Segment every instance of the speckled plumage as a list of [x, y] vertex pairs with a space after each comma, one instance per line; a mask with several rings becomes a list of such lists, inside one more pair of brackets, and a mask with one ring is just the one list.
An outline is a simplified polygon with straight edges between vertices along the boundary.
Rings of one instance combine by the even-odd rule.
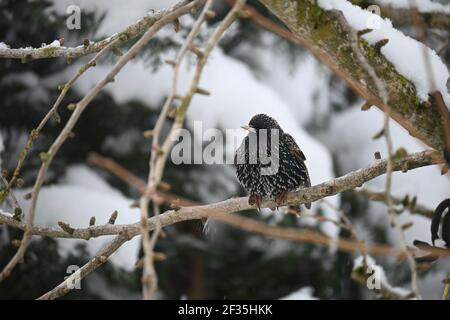
[[[269, 199], [274, 200], [278, 203], [283, 203], [288, 192], [311, 186], [308, 171], [304, 162], [306, 159], [303, 153], [296, 143], [292, 136], [284, 132], [277, 122], [272, 118], [264, 114], [257, 114], [249, 121], [249, 126], [255, 132], [250, 132], [244, 139], [241, 145], [237, 150], [235, 156], [235, 162], [237, 177], [240, 182], [243, 186], [250, 194], [249, 202], [258, 206], [262, 199]], [[274, 153], [273, 158], [276, 164], [277, 159], [279, 164], [268, 171], [271, 174], [263, 174], [263, 169], [267, 170], [272, 163], [264, 164], [263, 159], [259, 156], [265, 154], [270, 157], [272, 152], [270, 152], [272, 145]], [[279, 143], [271, 143], [272, 140], [276, 142], [276, 138], [271, 140], [271, 132], [278, 133]], [[266, 132], [268, 137], [267, 147], [264, 147], [264, 141], [260, 140], [265, 136]], [[251, 148], [250, 142], [254, 143], [256, 141], [256, 147]], [[310, 204], [306, 204], [306, 207], [310, 208]]]

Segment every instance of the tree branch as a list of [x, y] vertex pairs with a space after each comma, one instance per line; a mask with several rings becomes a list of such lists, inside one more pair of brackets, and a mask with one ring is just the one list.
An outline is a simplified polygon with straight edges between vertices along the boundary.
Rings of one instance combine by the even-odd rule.
[[[387, 160], [376, 160], [373, 164], [329, 181], [295, 192], [289, 194], [287, 203], [292, 205], [311, 202], [349, 190], [362, 186], [366, 182], [386, 173]], [[243, 197], [239, 198], [233, 198], [216, 203], [211, 204], [177, 208], [173, 210], [169, 210], [159, 216], [162, 227], [189, 220], [216, 217], [223, 214], [228, 214], [246, 210], [255, 209], [255, 207], [248, 204], [248, 197]], [[116, 235], [123, 231], [127, 231], [130, 236], [134, 236], [140, 234], [140, 221], [133, 224], [92, 226], [88, 228], [75, 228], [73, 233], [70, 234], [60, 229], [44, 227], [34, 227], [29, 230], [33, 235], [37, 235], [61, 238], [90, 239], [90, 238], [108, 235]], [[393, 171], [402, 171], [406, 166], [409, 170], [421, 167], [443, 163], [443, 161], [435, 151], [428, 150], [410, 155], [403, 158], [394, 160], [393, 165]], [[0, 224], [5, 224], [22, 230], [26, 230], [26, 223], [15, 221], [11, 216], [0, 212]], [[261, 206], [263, 208], [270, 208], [275, 206], [275, 203], [271, 201], [264, 201]], [[155, 229], [155, 218], [151, 217], [148, 221], [150, 231]]]
[[[349, 0], [355, 5], [357, 5], [365, 9], [371, 5], [376, 5], [380, 8], [382, 17], [389, 18], [395, 25], [408, 27], [413, 24], [412, 14], [410, 9], [406, 7], [404, 8], [393, 7], [392, 5], [382, 5], [379, 1], [373, 0]], [[420, 13], [427, 27], [430, 28], [446, 30], [446, 31], [450, 30], [450, 15], [444, 12], [437, 11], [433, 11], [427, 12], [421, 11]]]
[[[167, 14], [166, 10], [159, 10], [156, 12], [150, 12], [135, 23], [130, 25], [124, 30], [100, 41], [91, 42], [87, 45], [80, 45], [76, 47], [68, 47], [26, 48], [20, 48], [16, 49], [10, 48], [0, 48], [0, 58], [15, 59], [21, 59], [25, 61], [29, 61], [38, 59], [55, 58], [61, 57], [71, 59], [98, 52], [100, 51], [114, 42], [116, 46], [120, 46], [130, 40], [139, 36], [161, 19]], [[189, 3], [191, 1], [185, 0], [178, 3], [171, 8], [174, 10], [178, 9]]]
[[[267, 226], [262, 223], [236, 216], [231, 218], [228, 214], [255, 208], [248, 204], [248, 197], [234, 198], [213, 204], [179, 208], [167, 211], [159, 216], [148, 219], [148, 227], [150, 231], [155, 229], [158, 223], [162, 227], [189, 220], [207, 218], [218, 219], [245, 230], [279, 238], [328, 246], [335, 245], [342, 251], [362, 251], [375, 254], [392, 255], [398, 255], [400, 251], [387, 246], [367, 245], [362, 243], [344, 239], [333, 240], [325, 236], [313, 232]], [[33, 227], [28, 231], [32, 234], [54, 237], [87, 239], [104, 235], [119, 235], [83, 267], [81, 273], [83, 277], [105, 262], [107, 258], [127, 240], [140, 234], [140, 221], [132, 224], [93, 226], [83, 229], [74, 229], [71, 234], [65, 231], [53, 228]], [[290, 193], [286, 204], [300, 204], [315, 201], [360, 186], [364, 183], [385, 173], [387, 169], [387, 160], [378, 160], [366, 167], [349, 173], [343, 176], [297, 192]], [[443, 163], [436, 151], [429, 150], [410, 155], [393, 161], [392, 166], [393, 171], [401, 171], [406, 168], [410, 170], [429, 165]], [[67, 284], [72, 283], [76, 275], [73, 275], [49, 293], [42, 296], [56, 298], [65, 294], [69, 291]], [[16, 221], [0, 211], [0, 224], [6, 224], [23, 230], [27, 228], [26, 224]], [[440, 256], [450, 256], [450, 250], [432, 248], [429, 254]], [[267, 208], [274, 207], [275, 203], [271, 201], [264, 201], [260, 207]]]
[[45, 154], [45, 157], [41, 157], [43, 162], [41, 166], [34, 184], [31, 194], [32, 195], [30, 209], [26, 218], [27, 225], [19, 249], [0, 274], [0, 282], [9, 275], [14, 267], [23, 260], [24, 255], [32, 236], [31, 230], [33, 225], [37, 202], [40, 190], [44, 182], [45, 177], [52, 160], [62, 145], [69, 136], [78, 120], [85, 109], [94, 98], [107, 84], [111, 82], [114, 78], [131, 59], [135, 57], [144, 46], [162, 27], [188, 12], [203, 3], [203, 0], [197, 0], [180, 7], [175, 6], [171, 8], [163, 10], [164, 16], [153, 24], [135, 44], [116, 62], [111, 71], [88, 92], [82, 100], [77, 103], [74, 111], [63, 129], [50, 148]]
[[66, 280], [50, 291], [38, 298], [38, 300], [52, 300], [63, 296], [68, 293], [71, 289], [73, 283], [82, 279], [90, 273], [106, 262], [108, 257], [110, 256], [126, 242], [132, 238], [128, 233], [124, 230], [102, 249], [91, 260], [78, 270], [70, 275]]
[[370, 75], [358, 61], [350, 37], [353, 30], [348, 24], [341, 12], [333, 10], [326, 11], [309, 0], [296, 0], [287, 2], [282, 0], [259, 0], [290, 29], [320, 61], [329, 66], [337, 75], [343, 79], [362, 97], [371, 104], [375, 105], [388, 114], [414, 136], [423, 141], [428, 145], [442, 152], [444, 148], [443, 131], [441, 120], [434, 103], [429, 107], [424, 107], [418, 98], [415, 86], [397, 71], [392, 63], [362, 38], [358, 37], [358, 45], [361, 49], [362, 53], [377, 72], [378, 76], [385, 85], [389, 99], [388, 104], [384, 103]]
[[[151, 237], [150, 237], [147, 223], [148, 219], [148, 204], [151, 198], [153, 198], [153, 204], [155, 220], [159, 216], [160, 209], [155, 197], [157, 187], [161, 180], [164, 168], [164, 165], [158, 163], [165, 162], [166, 157], [161, 156], [161, 152], [169, 153], [170, 149], [160, 151], [159, 139], [160, 134], [177, 91], [178, 79], [180, 66], [194, 39], [200, 31], [200, 27], [206, 19], [206, 14], [209, 10], [212, 4], [213, 0], [207, 0], [202, 11], [193, 26], [185, 41], [181, 47], [176, 57], [174, 67], [171, 89], [167, 98], [162, 108], [152, 134], [152, 150], [149, 163], [149, 173], [146, 191], [142, 195], [140, 199], [141, 219], [141, 228], [142, 242], [144, 254], [143, 261], [143, 272], [142, 279], [144, 299], [150, 299], [156, 291], [158, 278], [154, 266], [154, 248], [162, 227], [158, 224]], [[166, 138], [168, 141], [171, 137]]]
[[[402, 198], [393, 196], [391, 197], [394, 205], [398, 206], [402, 206], [402, 210], [406, 209], [412, 213], [424, 216], [424, 217], [431, 218], [433, 214], [434, 210], [426, 207], [416, 202], [414, 197], [410, 198], [408, 195]], [[355, 194], [365, 197], [372, 201], [376, 201], [386, 203], [387, 201], [385, 192], [377, 192], [370, 189], [364, 188], [365, 189], [355, 190]]]

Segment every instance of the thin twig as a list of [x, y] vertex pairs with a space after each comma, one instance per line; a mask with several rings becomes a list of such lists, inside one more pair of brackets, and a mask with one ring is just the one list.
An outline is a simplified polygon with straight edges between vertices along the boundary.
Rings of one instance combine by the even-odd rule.
[[[402, 206], [402, 210], [406, 209], [412, 213], [421, 215], [428, 218], [432, 217], [434, 210], [426, 207], [418, 203], [414, 199], [414, 197], [410, 199], [408, 195], [402, 198], [398, 197], [391, 196], [392, 202], [397, 206]], [[367, 188], [362, 189], [358, 189], [353, 192], [357, 195], [363, 196], [372, 201], [377, 201], [387, 203], [387, 198], [385, 192], [377, 192]]]
[[[89, 155], [89, 162], [107, 170], [142, 193], [145, 192], [145, 183], [140, 179], [118, 164], [111, 159], [102, 157], [96, 154]], [[320, 201], [340, 214], [340, 218], [343, 222], [321, 216], [310, 214], [301, 213], [299, 217], [308, 217], [313, 218], [321, 222], [329, 222], [334, 224], [351, 232], [353, 238], [359, 242], [364, 243], [360, 236], [357, 233], [350, 220], [345, 214], [342, 209], [338, 208], [326, 199], [321, 199]], [[158, 198], [159, 196], [165, 203], [174, 207], [199, 206], [200, 203], [165, 192], [163, 193], [157, 189]], [[238, 227], [244, 220], [249, 219], [233, 214], [226, 216], [226, 222], [221, 215], [213, 219], [224, 222]], [[370, 193], [371, 200], [374, 194], [377, 198], [381, 196], [385, 197], [385, 193], [376, 193], [363, 188], [363, 191], [371, 192]], [[367, 265], [367, 255], [364, 249], [361, 253]], [[297, 211], [290, 209], [288, 212], [298, 215]], [[370, 246], [383, 247], [378, 244], [373, 244]], [[415, 204], [414, 207], [420, 208], [420, 204]], [[250, 231], [252, 230], [246, 229], [244, 229]]]
[[[395, 227], [398, 231], [400, 236], [400, 245], [407, 257], [411, 272], [411, 285], [413, 293], [418, 297], [416, 264], [413, 257], [406, 245], [404, 231], [397, 222], [397, 216], [392, 198], [391, 192], [393, 165], [393, 147], [390, 133], [389, 122], [390, 116], [387, 108], [384, 112], [384, 129], [383, 131], [386, 142], [388, 153], [386, 169], [386, 182], [385, 186], [386, 200], [388, 207], [388, 211], [391, 221], [391, 225]], [[366, 57], [362, 53], [359, 44], [358, 36], [356, 31], [352, 30], [351, 38], [352, 40], [352, 46], [361, 65], [365, 69], [372, 79], [384, 105], [388, 105], [389, 101], [389, 97], [388, 92], [384, 83], [378, 76], [374, 68], [370, 64]]]
[[206, 18], [206, 13], [210, 10], [213, 0], [207, 0], [203, 9], [193, 26], [185, 41], [181, 47], [176, 57], [174, 67], [171, 89], [169, 94], [162, 108], [152, 134], [152, 150], [149, 163], [149, 174], [146, 193], [145, 191], [140, 199], [141, 221], [141, 228], [142, 242], [144, 255], [143, 260], [144, 264], [142, 279], [144, 299], [150, 299], [156, 293], [158, 280], [154, 265], [154, 248], [162, 227], [158, 223], [150, 239], [147, 222], [148, 218], [148, 204], [151, 198], [153, 198], [153, 209], [155, 218], [158, 217], [160, 209], [154, 198], [158, 184], [160, 183], [164, 167], [157, 165], [161, 158], [159, 150], [159, 137], [174, 98], [177, 93], [177, 89], [179, 70], [184, 57], [188, 50]]
[[126, 242], [132, 238], [132, 237], [128, 235], [126, 231], [121, 233], [117, 236], [94, 256], [92, 259], [71, 275], [60, 284], [56, 287], [38, 298], [38, 300], [52, 300], [56, 299], [65, 295], [73, 288], [73, 284], [82, 279], [90, 273], [105, 263], [110, 256], [116, 251]]
[[114, 47], [120, 42], [119, 37], [113, 41], [110, 42], [97, 53], [90, 61], [79, 68], [76, 73], [67, 83], [62, 86], [61, 91], [57, 99], [51, 108], [41, 121], [37, 127], [31, 131], [31, 132], [24, 147], [20, 153], [18, 161], [12, 177], [8, 185], [10, 187], [20, 175], [21, 169], [31, 148], [34, 141], [38, 138], [40, 133], [46, 124], [52, 117], [56, 116], [56, 119], [59, 119], [58, 109], [66, 95], [69, 90], [78, 79], [90, 68], [95, 66], [100, 58]]
[[[154, 241], [150, 241], [144, 233], [148, 232], [145, 218], [147, 214], [148, 201], [156, 189], [157, 184], [161, 181], [168, 155], [175, 142], [174, 136], [178, 135], [178, 130], [182, 128], [186, 113], [194, 95], [197, 93], [198, 86], [203, 68], [212, 50], [219, 41], [224, 33], [236, 18], [245, 1], [239, 0], [233, 7], [224, 19], [220, 23], [208, 40], [202, 53], [198, 58], [196, 68], [192, 79], [190, 88], [184, 97], [181, 104], [178, 108], [176, 113], [176, 117], [171, 129], [162, 146], [159, 145], [159, 134], [168, 111], [176, 92], [179, 66], [184, 55], [191, 45], [193, 39], [197, 33], [206, 15], [207, 10], [204, 10], [194, 26], [193, 29], [178, 56], [175, 63], [175, 70], [172, 85], [172, 90], [164, 105], [156, 126], [153, 132], [152, 151], [150, 162], [150, 168], [147, 191], [141, 198], [140, 203], [143, 241], [144, 251], [146, 255], [144, 262], [144, 274], [143, 278], [144, 284], [148, 283], [147, 279], [151, 278], [156, 279], [156, 274], [152, 273], [153, 268], [151, 259], [152, 245], [156, 241], [160, 228], [158, 224], [153, 236]], [[144, 298], [152, 296], [155, 287], [149, 287], [144, 294]], [[159, 211], [154, 204], [155, 216]]]
[[17, 211], [17, 209], [21, 210], [20, 204], [19, 203], [11, 187], [10, 189], [9, 186], [8, 182], [4, 176], [0, 173], [0, 178], [5, 186], [6, 187], [4, 191], [4, 192], [8, 192], [10, 196], [14, 203], [15, 208]]
[[35, 183], [31, 192], [32, 196], [30, 208], [28, 215], [26, 216], [27, 228], [24, 233], [19, 249], [0, 274], [0, 282], [9, 275], [14, 267], [23, 260], [26, 249], [32, 236], [30, 231], [33, 225], [36, 208], [39, 192], [44, 182], [45, 177], [53, 158], [61, 146], [70, 135], [81, 114], [93, 99], [107, 84], [111, 82], [114, 78], [131, 59], [135, 57], [144, 46], [162, 27], [178, 18], [180, 16], [190, 12], [191, 9], [196, 7], [203, 1], [197, 0], [180, 7], [176, 6], [171, 8], [162, 10], [164, 13], [161, 19], [154, 23], [134, 45], [130, 49], [127, 53], [120, 57], [110, 72], [89, 91], [82, 100], [78, 102], [74, 111], [65, 126], [48, 151], [38, 173]]
[[361, 250], [360, 252], [363, 257], [364, 261], [366, 265], [368, 260], [367, 257], [367, 253], [365, 247], [365, 243], [355, 229], [349, 217], [345, 214], [344, 210], [341, 209], [337, 207], [327, 199], [321, 199], [320, 201], [337, 212], [339, 214], [340, 218], [343, 222], [342, 224], [344, 225], [346, 230], [350, 232], [351, 236], [358, 242], [361, 243]]
[[[113, 159], [104, 157], [96, 153], [92, 152], [88, 156], [87, 162], [98, 167], [108, 171], [121, 180], [131, 186], [142, 194], [147, 190], [147, 186], [145, 182], [141, 179], [114, 161]], [[181, 206], [192, 206], [199, 205], [199, 203], [172, 193], [162, 190], [157, 189], [155, 192], [157, 197], [163, 200], [166, 204], [170, 206], [174, 202]]]
[[399, 223], [397, 214], [395, 209], [395, 205], [391, 194], [392, 186], [393, 160], [393, 146], [391, 137], [390, 133], [389, 120], [389, 115], [385, 112], [384, 123], [384, 135], [387, 147], [388, 154], [387, 161], [386, 183], [385, 184], [386, 202], [388, 207], [388, 211], [391, 223], [392, 226], [397, 229], [400, 239], [400, 245], [402, 249], [406, 256], [409, 266], [411, 273], [411, 290], [415, 297], [420, 297], [417, 283], [417, 276], [416, 263], [414, 258], [412, 254], [408, 248], [406, 244], [406, 238], [404, 230]]

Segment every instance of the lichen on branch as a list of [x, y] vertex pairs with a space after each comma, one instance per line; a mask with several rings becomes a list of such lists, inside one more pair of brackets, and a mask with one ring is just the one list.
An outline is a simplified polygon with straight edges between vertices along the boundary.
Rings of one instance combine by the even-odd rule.
[[376, 45], [372, 46], [364, 39], [359, 36], [357, 40], [360, 50], [385, 85], [389, 99], [387, 104], [384, 103], [371, 77], [359, 62], [352, 46], [351, 33], [356, 31], [349, 26], [341, 11], [334, 10], [326, 11], [313, 1], [307, 0], [260, 0], [266, 7], [284, 23], [299, 38], [315, 57], [328, 66], [363, 98], [370, 104], [378, 107], [385, 112], [408, 131], [411, 135], [421, 140], [429, 146], [440, 151], [444, 151], [444, 138], [442, 121], [435, 104], [431, 99], [430, 104], [427, 108], [417, 96], [417, 91], [414, 85], [396, 70], [395, 66], [378, 50]]

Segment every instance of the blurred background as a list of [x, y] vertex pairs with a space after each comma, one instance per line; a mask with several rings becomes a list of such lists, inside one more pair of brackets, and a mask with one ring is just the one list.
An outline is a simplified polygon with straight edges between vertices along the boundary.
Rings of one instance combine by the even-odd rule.
[[[204, 70], [200, 86], [211, 92], [210, 96], [195, 96], [188, 113], [186, 127], [192, 131], [194, 120], [201, 120], [204, 128], [237, 129], [257, 113], [266, 113], [272, 116], [294, 137], [306, 156], [312, 183], [317, 184], [370, 164], [376, 151], [386, 156], [384, 140], [371, 139], [383, 127], [383, 114], [375, 108], [362, 113], [359, 108], [364, 102], [339, 78], [304, 49], [254, 24], [247, 18], [235, 23], [213, 52]], [[87, 158], [94, 153], [111, 159], [145, 181], [147, 177], [150, 142], [141, 133], [153, 127], [170, 86], [172, 69], [164, 60], [173, 58], [195, 19], [191, 16], [180, 17], [181, 31], [175, 34], [172, 26], [165, 27], [146, 47], [89, 105], [75, 128], [73, 137], [66, 142], [54, 160], [39, 199], [35, 225], [55, 227], [60, 219], [74, 227], [87, 227], [90, 216], [96, 216], [97, 224], [106, 223], [114, 209], [119, 213], [116, 224], [139, 221], [139, 210], [131, 205], [140, 196], [138, 191]], [[165, 228], [166, 236], [158, 241], [156, 250], [166, 256], [156, 264], [159, 281], [158, 299], [373, 299], [375, 294], [349, 278], [356, 254], [343, 253], [329, 248], [264, 237], [216, 222], [209, 222], [204, 232], [200, 221], [189, 221]], [[65, 0], [0, 0], [0, 40], [14, 48], [30, 46], [38, 47], [64, 37], [66, 46], [77, 46], [85, 39], [98, 40], [120, 31], [150, 11], [170, 6], [177, 1]], [[36, 127], [58, 96], [58, 85], [65, 83], [89, 57], [83, 57], [69, 64], [63, 59], [43, 59], [24, 64], [17, 60], [0, 59], [0, 166], [12, 173], [30, 130]], [[87, 241], [35, 237], [26, 255], [26, 263], [18, 265], [10, 277], [0, 284], [0, 299], [34, 299], [63, 281], [69, 265], [81, 266], [112, 238], [104, 237]], [[141, 256], [140, 237], [136, 237], [119, 249], [105, 265], [83, 280], [81, 290], [73, 290], [63, 299], [141, 299], [140, 269], [134, 266]], [[233, 165], [175, 165], [169, 161], [162, 179], [170, 185], [170, 194], [201, 203], [210, 203], [246, 194], [236, 179]], [[365, 242], [396, 244], [398, 235], [390, 228], [386, 206], [351, 192], [347, 192], [312, 205], [311, 213], [338, 218], [337, 208], [345, 212]], [[48, 149], [70, 115], [65, 105], [79, 101], [87, 91], [106, 74], [117, 57], [110, 55], [83, 76], [69, 92], [60, 110], [61, 122], [51, 121], [34, 144], [23, 170], [24, 186], [15, 192], [25, 213], [30, 205], [23, 197], [30, 190], [40, 164], [39, 153]], [[431, 209], [449, 195], [449, 175], [442, 176], [438, 167], [428, 167], [394, 175], [393, 195], [417, 197], [417, 202]], [[331, 237], [349, 237], [348, 232], [329, 223], [264, 210], [243, 213], [247, 216], [273, 225], [317, 229]], [[449, 261], [442, 259], [419, 273], [419, 288], [423, 298], [434, 299], [441, 297], [443, 280], [450, 270]], [[409, 269], [406, 263], [383, 257], [375, 257], [378, 264], [383, 265], [391, 285], [409, 287]], [[430, 241], [430, 220], [406, 211], [399, 216], [402, 222], [414, 222], [406, 232], [408, 245], [415, 239]], [[4, 267], [16, 250], [11, 241], [21, 238], [21, 231], [0, 225], [0, 267]], [[410, 153], [423, 150], [425, 146], [392, 121], [391, 130], [395, 149], [403, 148]], [[200, 46], [230, 8], [225, 2], [215, 1], [217, 17], [209, 20], [196, 41]], [[67, 7], [73, 4], [80, 6], [82, 14], [80, 31], [66, 29]], [[191, 54], [181, 68], [179, 92], [186, 92], [192, 75], [195, 57]], [[384, 177], [368, 182], [367, 187], [380, 192], [384, 186]], [[262, 14], [278, 23], [258, 1], [247, 1]], [[5, 200], [0, 207], [10, 211], [15, 205]], [[442, 55], [447, 66], [450, 54], [450, 49]], [[415, 31], [405, 26], [402, 31], [410, 36]]]

